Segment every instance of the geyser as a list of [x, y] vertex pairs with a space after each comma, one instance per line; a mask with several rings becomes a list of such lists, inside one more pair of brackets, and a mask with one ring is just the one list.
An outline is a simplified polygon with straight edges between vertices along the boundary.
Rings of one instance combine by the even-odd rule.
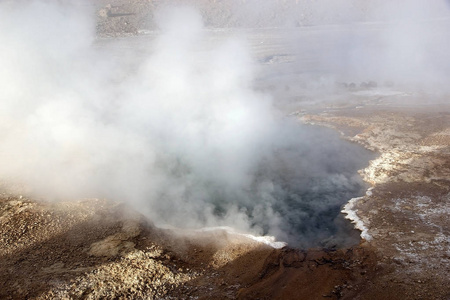
[[330, 129], [302, 125], [292, 120], [283, 120], [279, 132], [279, 138], [272, 137], [273, 148], [256, 164], [251, 177], [252, 181], [245, 190], [213, 193], [209, 201], [214, 205], [214, 213], [219, 216], [225, 215], [233, 204], [246, 213], [251, 226], [261, 228], [264, 234], [274, 235], [280, 240], [286, 241], [292, 246], [306, 247], [323, 246], [328, 247], [353, 245], [359, 242], [359, 234], [351, 230], [351, 225], [342, 219], [340, 215], [341, 206], [351, 198], [361, 195], [367, 187], [363, 182], [357, 171], [367, 166], [368, 160], [373, 158], [374, 154], [358, 145], [341, 140], [337, 132]]
[[[57, 199], [88, 197], [104, 197], [132, 204], [158, 224], [188, 227], [220, 226], [225, 225], [247, 232], [273, 235], [294, 245], [311, 246], [333, 236], [338, 236], [337, 245], [343, 241], [336, 217], [342, 204], [360, 192], [363, 185], [356, 171], [367, 163], [367, 153], [357, 146], [343, 141], [329, 131], [301, 125], [276, 111], [269, 96], [253, 89], [254, 65], [246, 44], [237, 38], [226, 39], [202, 49], [204, 34], [201, 17], [191, 8], [160, 11], [158, 17], [161, 33], [149, 42], [150, 48], [144, 53], [129, 52], [118, 58], [106, 43], [94, 43], [93, 23], [85, 20], [86, 13], [75, 7], [43, 1], [0, 2], [0, 101], [1, 111], [0, 176], [14, 182], [23, 183], [32, 195]], [[116, 43], [126, 43], [130, 40], [121, 40]]]

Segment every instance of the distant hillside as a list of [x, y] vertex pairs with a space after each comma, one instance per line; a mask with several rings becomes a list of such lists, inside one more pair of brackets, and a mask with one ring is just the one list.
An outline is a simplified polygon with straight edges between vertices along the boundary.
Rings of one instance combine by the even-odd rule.
[[189, 5], [198, 8], [202, 14], [206, 26], [212, 28], [225, 28], [246, 27], [251, 28], [274, 27], [292, 27], [322, 24], [342, 23], [366, 20], [369, 11], [373, 10], [374, 1], [340, 0], [324, 0], [320, 1], [302, 0], [173, 0], [169, 1], [159, 0], [133, 0], [129, 1], [123, 0], [97, 0], [96, 7], [98, 18], [97, 33], [102, 36], [109, 36], [135, 34], [155, 29], [154, 16], [155, 11], [165, 6], [182, 5]]

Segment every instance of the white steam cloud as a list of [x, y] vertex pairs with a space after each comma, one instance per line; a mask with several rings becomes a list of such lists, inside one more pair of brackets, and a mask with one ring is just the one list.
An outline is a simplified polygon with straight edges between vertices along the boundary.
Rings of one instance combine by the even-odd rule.
[[[151, 41], [151, 47], [142, 58], [133, 52], [118, 59], [106, 42], [95, 40], [93, 12], [86, 11], [82, 5], [56, 4], [52, 1], [5, 1], [0, 3], [0, 177], [30, 188], [30, 194], [58, 199], [104, 197], [133, 204], [157, 223], [186, 227], [229, 225], [249, 232], [275, 234], [278, 238], [306, 245], [305, 240], [316, 242], [338, 233], [329, 228], [342, 202], [361, 190], [362, 183], [355, 171], [363, 167], [369, 155], [354, 145], [343, 144], [338, 137], [322, 130], [302, 126], [276, 112], [270, 96], [254, 90], [255, 65], [246, 41], [231, 37], [204, 48], [204, 41], [207, 33], [198, 12], [187, 7], [160, 10], [154, 18], [161, 32]], [[444, 2], [431, 1], [433, 9], [423, 10], [417, 1], [403, 10], [405, 18], [397, 19], [400, 16], [391, 9], [378, 14], [377, 9], [390, 7], [385, 3], [364, 12], [380, 22], [382, 28], [349, 26], [335, 30], [299, 31], [298, 34], [311, 40], [311, 46], [289, 41], [299, 61], [288, 66], [306, 72], [322, 69], [337, 78], [420, 81], [443, 86], [447, 67], [439, 62], [448, 61], [448, 43], [441, 38], [448, 32], [436, 13]], [[318, 5], [312, 10], [329, 17], [331, 6]], [[313, 50], [320, 63], [310, 67], [312, 61], [303, 53]], [[405, 11], [426, 12], [426, 19]], [[289, 38], [297, 37], [286, 31]]]
[[273, 135], [277, 125], [271, 109], [270, 99], [253, 91], [250, 86], [252, 75], [250, 59], [244, 45], [233, 39], [207, 53], [198, 51], [197, 46], [202, 37], [202, 20], [196, 12], [188, 8], [180, 8], [171, 13], [164, 11], [160, 13], [159, 24], [164, 33], [155, 40], [155, 52], [134, 70], [124, 68], [104, 49], [96, 50], [93, 46], [93, 25], [86, 20], [84, 11], [43, 1], [2, 4], [0, 20], [0, 45], [1, 164], [0, 177], [24, 183], [34, 194], [53, 198], [104, 197], [126, 201], [143, 206], [151, 217], [178, 226], [196, 226], [232, 224], [241, 229], [249, 229], [246, 215], [234, 204], [230, 204], [220, 222], [213, 215], [212, 197], [220, 198], [231, 191], [238, 193], [251, 184], [253, 171], [257, 162], [269, 151], [271, 146], [267, 138]]
[[165, 211], [170, 211], [169, 221], [179, 220], [183, 225], [198, 219], [191, 214], [204, 211], [202, 223], [209, 224], [209, 207], [201, 201], [210, 196], [204, 186], [220, 184], [225, 189], [240, 189], [251, 181], [249, 173], [259, 155], [264, 155], [266, 137], [275, 128], [269, 100], [250, 89], [251, 71], [249, 57], [240, 42], [230, 41], [207, 54], [197, 51], [196, 46], [202, 35], [202, 19], [193, 9], [181, 8], [170, 14], [166, 11], [161, 13], [159, 24], [163, 33], [155, 42], [155, 52], [135, 70], [120, 69], [108, 52], [97, 51], [92, 47], [93, 37], [92, 24], [85, 19], [86, 12], [41, 1], [16, 4], [2, 4], [0, 20], [1, 109], [2, 114], [1, 177], [21, 180], [37, 194], [60, 198], [96, 196], [140, 203], [150, 201], [150, 213], [159, 219]]
[[447, 78], [449, 71], [445, 62], [450, 61], [450, 45], [448, 38], [450, 19], [450, 9], [449, 2], [445, 0], [439, 0], [425, 1], [415, 0], [403, 1], [375, 1], [367, 17], [374, 22], [367, 24], [368, 31], [363, 32], [356, 29], [352, 32], [353, 39], [347, 39], [346, 49], [350, 49], [347, 65], [352, 67], [347, 71], [362, 75], [362, 73], [368, 74], [378, 80], [390, 80], [411, 85], [418, 85], [422, 88], [435, 88], [449, 92]]
[[[304, 19], [296, 27], [289, 24], [272, 30], [272, 41], [276, 40], [280, 44], [284, 44], [284, 48], [276, 48], [278, 56], [262, 57], [263, 62], [275, 59], [289, 61], [289, 63], [279, 64], [274, 63], [273, 70], [268, 71], [268, 81], [261, 85], [272, 85], [276, 79], [280, 81], [280, 95], [289, 94], [294, 97], [309, 96], [315, 99], [323, 99], [326, 94], [336, 95], [336, 83], [355, 83], [358, 88], [362, 82], [376, 81], [379, 88], [394, 85], [394, 89], [440, 94], [449, 94], [450, 88], [447, 82], [450, 71], [447, 63], [450, 59], [450, 43], [448, 37], [450, 33], [450, 0], [403, 0], [399, 1], [377, 0], [361, 1], [357, 0], [281, 1], [258, 1], [258, 6], [251, 0], [245, 2], [244, 8], [249, 8], [244, 12], [251, 15], [248, 19], [255, 18], [267, 10], [275, 13], [282, 13], [277, 20]], [[282, 91], [285, 85], [291, 86], [288, 93]], [[263, 17], [271, 22], [271, 15], [267, 14]]]

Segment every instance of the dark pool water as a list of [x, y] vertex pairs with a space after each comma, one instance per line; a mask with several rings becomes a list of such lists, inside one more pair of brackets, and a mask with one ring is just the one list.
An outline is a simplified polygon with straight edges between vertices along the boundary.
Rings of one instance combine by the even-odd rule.
[[341, 247], [359, 243], [359, 234], [343, 216], [340, 212], [343, 206], [349, 199], [360, 196], [365, 192], [367, 186], [358, 174], [358, 170], [365, 168], [370, 160], [374, 158], [374, 153], [357, 144], [342, 139], [339, 133], [331, 129], [314, 126], [304, 125], [296, 123], [288, 127], [287, 132], [280, 133], [278, 141], [274, 140], [275, 147], [259, 163], [253, 175], [253, 182], [247, 191], [236, 193], [217, 193], [214, 198], [215, 213], [219, 215], [226, 213], [227, 204], [231, 202], [236, 203], [245, 210], [253, 226], [263, 227], [264, 234], [271, 234], [295, 247]]

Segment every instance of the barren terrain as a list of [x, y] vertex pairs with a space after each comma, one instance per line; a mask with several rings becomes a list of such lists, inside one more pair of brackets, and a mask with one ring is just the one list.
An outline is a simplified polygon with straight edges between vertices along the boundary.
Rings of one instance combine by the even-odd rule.
[[419, 111], [415, 108], [399, 110], [390, 106], [374, 107], [369, 105], [364, 108], [341, 108], [319, 114], [300, 116], [304, 122], [333, 126], [344, 133], [345, 137], [378, 151], [380, 155], [360, 174], [373, 185], [366, 196], [352, 200], [344, 209], [356, 213], [350, 216], [362, 233], [363, 238], [359, 246], [346, 249], [294, 249], [287, 247], [276, 249], [243, 236], [220, 230], [198, 232], [158, 229], [143, 217], [120, 204], [96, 199], [86, 199], [75, 202], [51, 203], [3, 193], [1, 203], [1, 297], [6, 299], [27, 298], [51, 299], [55, 298], [100, 298], [104, 297], [222, 299], [230, 298], [313, 299], [449, 299], [448, 274], [450, 265], [448, 221], [449, 197], [449, 110], [426, 108]]
[[450, 176], [449, 153], [450, 138], [448, 134], [450, 123], [449, 106], [440, 104], [438, 109], [433, 105], [413, 106], [393, 104], [400, 99], [396, 97], [386, 97], [374, 106], [370, 105], [351, 109], [337, 109], [317, 115], [307, 115], [301, 118], [306, 121], [333, 127], [341, 131], [345, 137], [380, 153], [379, 157], [371, 162], [369, 167], [361, 171], [361, 174], [372, 186], [364, 197], [352, 199], [344, 208], [344, 212], [351, 212], [348, 216], [362, 232], [365, 243], [374, 248], [378, 258], [377, 266], [385, 270], [374, 279], [370, 288], [359, 296], [362, 299], [376, 299], [375, 290], [380, 293], [391, 290], [391, 295], [416, 299], [446, 299], [450, 296], [448, 287], [449, 281], [448, 274], [450, 266], [449, 257], [449, 231], [450, 225], [448, 219], [450, 192], [449, 180]]
[[[352, 199], [343, 207], [343, 212], [361, 233], [360, 245], [342, 249], [296, 249], [278, 244], [265, 243], [226, 228], [197, 230], [158, 228], [148, 219], [125, 204], [104, 199], [85, 199], [56, 202], [28, 197], [23, 188], [4, 184], [0, 196], [0, 299], [304, 299], [450, 299], [450, 226], [448, 217], [450, 206], [450, 108], [447, 95], [403, 91], [402, 87], [377, 85], [339, 83], [336, 94], [321, 101], [303, 93], [307, 79], [294, 72], [281, 77], [279, 70], [300, 61], [311, 70], [318, 70], [316, 52], [325, 45], [315, 45], [315, 37], [323, 33], [332, 36], [342, 27], [321, 27], [302, 30], [295, 36], [306, 44], [308, 55], [303, 56], [290, 52], [291, 44], [280, 38], [280, 31], [259, 29], [245, 33], [260, 68], [255, 84], [258, 89], [272, 93], [283, 112], [303, 123], [330, 127], [342, 133], [342, 138], [377, 152], [377, 156], [360, 174], [371, 187], [363, 197]], [[97, 48], [109, 43], [117, 45], [118, 57], [125, 48], [143, 49], [155, 34], [151, 16], [159, 1], [96, 1], [98, 17], [97, 32], [102, 37], [148, 34], [123, 40], [118, 45], [114, 39], [104, 39], [97, 42]], [[231, 13], [232, 5], [226, 1], [218, 1], [218, 6], [207, 5], [208, 1], [195, 1], [202, 9], [208, 27], [239, 27], [245, 18]], [[271, 27], [279, 25], [282, 18], [275, 16], [297, 7], [293, 0], [282, 4], [276, 11], [268, 11]], [[305, 14], [292, 21], [295, 27], [315, 23]], [[247, 20], [247, 27], [264, 27], [261, 18]], [[211, 30], [212, 40], [229, 32]]]

